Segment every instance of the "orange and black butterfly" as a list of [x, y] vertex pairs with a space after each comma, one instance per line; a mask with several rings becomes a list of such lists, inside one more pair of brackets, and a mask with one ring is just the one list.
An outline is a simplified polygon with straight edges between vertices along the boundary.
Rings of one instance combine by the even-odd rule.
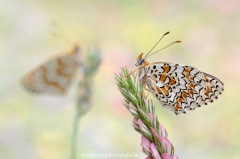
[[[138, 56], [135, 64], [137, 68], [133, 73], [137, 70], [138, 71], [137, 76], [138, 80], [143, 84], [145, 89], [146, 85], [147, 85], [150, 92], [156, 97], [163, 107], [167, 108], [173, 112], [177, 115], [194, 109], [210, 103], [217, 99], [224, 90], [224, 84], [217, 78], [209, 74], [203, 72], [194, 67], [177, 64], [165, 62], [158, 62], [150, 63], [146, 61], [146, 58], [156, 53], [162, 49], [155, 52], [150, 55], [148, 55], [153, 49], [161, 40], [161, 39], [170, 32], [166, 32], [162, 37], [148, 53], [144, 58], [143, 53]], [[175, 43], [178, 43], [182, 41], [175, 41], [169, 45], [163, 48], [163, 49]]]

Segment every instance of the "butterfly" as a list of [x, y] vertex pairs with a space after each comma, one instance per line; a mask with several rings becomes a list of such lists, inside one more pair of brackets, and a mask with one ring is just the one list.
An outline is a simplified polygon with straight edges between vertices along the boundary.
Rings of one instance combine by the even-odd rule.
[[80, 47], [76, 44], [71, 51], [56, 56], [47, 61], [41, 65], [32, 70], [24, 76], [22, 80], [21, 81], [22, 85], [28, 90], [34, 93], [46, 94], [58, 96], [62, 96], [66, 94], [70, 86], [70, 85], [76, 74], [76, 71], [79, 65], [81, 65], [80, 51]]
[[178, 43], [182, 41], [176, 41], [161, 49], [147, 56], [152, 50], [161, 40], [161, 39], [170, 32], [166, 32], [144, 58], [142, 57], [143, 53], [138, 56], [135, 64], [137, 69], [128, 75], [133, 74], [137, 70], [138, 72], [136, 75], [140, 83], [144, 84], [144, 88], [148, 86], [149, 91], [156, 97], [162, 106], [170, 110], [176, 114], [176, 115], [187, 112], [208, 104], [216, 100], [219, 96], [224, 90], [224, 84], [217, 78], [209, 74], [202, 72], [196, 68], [189, 66], [165, 62], [160, 62], [150, 63], [146, 61], [146, 58], [175, 43]]

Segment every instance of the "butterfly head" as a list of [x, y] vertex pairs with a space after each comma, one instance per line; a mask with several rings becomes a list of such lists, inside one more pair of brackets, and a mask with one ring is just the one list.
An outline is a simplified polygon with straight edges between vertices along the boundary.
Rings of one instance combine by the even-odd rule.
[[78, 43], [74, 44], [74, 46], [72, 52], [78, 54], [81, 52], [80, 44]]
[[144, 58], [142, 58], [143, 53], [142, 53], [137, 57], [135, 65], [137, 67], [141, 65], [145, 62]]
[[76, 53], [80, 52], [80, 50], [79, 45], [75, 45], [74, 48], [74, 52], [78, 52]]
[[144, 58], [142, 57], [143, 53], [142, 53], [137, 57], [135, 65], [137, 66], [135, 67], [138, 67], [144, 64], [144, 66], [148, 65], [149, 64], [146, 60], [146, 58], [147, 58], [152, 55], [159, 52], [160, 51], [175, 43], [179, 43], [182, 41], [177, 41], [173, 42], [170, 44], [159, 50], [149, 55], [149, 53], [151, 53], [151, 52], [155, 47], [161, 40], [165, 35], [169, 34], [169, 32], [166, 32], [160, 39], [153, 47], [146, 55]]

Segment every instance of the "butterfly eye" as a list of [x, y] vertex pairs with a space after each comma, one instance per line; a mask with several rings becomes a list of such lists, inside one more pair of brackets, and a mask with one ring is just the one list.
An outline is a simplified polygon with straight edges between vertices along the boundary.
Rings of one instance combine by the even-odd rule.
[[144, 59], [139, 59], [138, 62], [139, 67], [144, 61]]

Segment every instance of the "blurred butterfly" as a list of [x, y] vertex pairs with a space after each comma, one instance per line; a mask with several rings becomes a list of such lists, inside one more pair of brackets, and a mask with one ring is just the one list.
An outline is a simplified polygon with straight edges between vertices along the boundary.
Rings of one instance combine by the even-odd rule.
[[207, 104], [212, 102], [217, 99], [220, 94], [224, 91], [224, 84], [217, 78], [213, 76], [206, 73], [202, 72], [196, 68], [189, 66], [182, 65], [165, 62], [160, 62], [150, 63], [146, 61], [146, 58], [158, 52], [175, 43], [178, 43], [182, 41], [176, 41], [165, 47], [155, 52], [148, 56], [148, 55], [153, 49], [161, 40], [161, 39], [170, 32], [166, 32], [161, 38], [155, 45], [148, 53], [144, 58], [142, 57], [143, 53], [138, 56], [136, 60], [136, 64], [137, 69], [130, 74], [133, 74], [138, 69], [137, 77], [139, 81], [143, 84], [145, 89], [146, 85], [147, 85], [150, 92], [156, 97], [163, 107], [167, 108], [173, 112], [177, 115], [189, 111]]
[[72, 51], [58, 55], [45, 62], [41, 65], [32, 70], [26, 75], [23, 77], [22, 82], [21, 80], [23, 86], [28, 90], [32, 92], [37, 93], [53, 95], [58, 96], [62, 96], [66, 94], [75, 75], [76, 75], [76, 71], [78, 67], [81, 63], [80, 53], [80, 49], [78, 45], [75, 45]]

